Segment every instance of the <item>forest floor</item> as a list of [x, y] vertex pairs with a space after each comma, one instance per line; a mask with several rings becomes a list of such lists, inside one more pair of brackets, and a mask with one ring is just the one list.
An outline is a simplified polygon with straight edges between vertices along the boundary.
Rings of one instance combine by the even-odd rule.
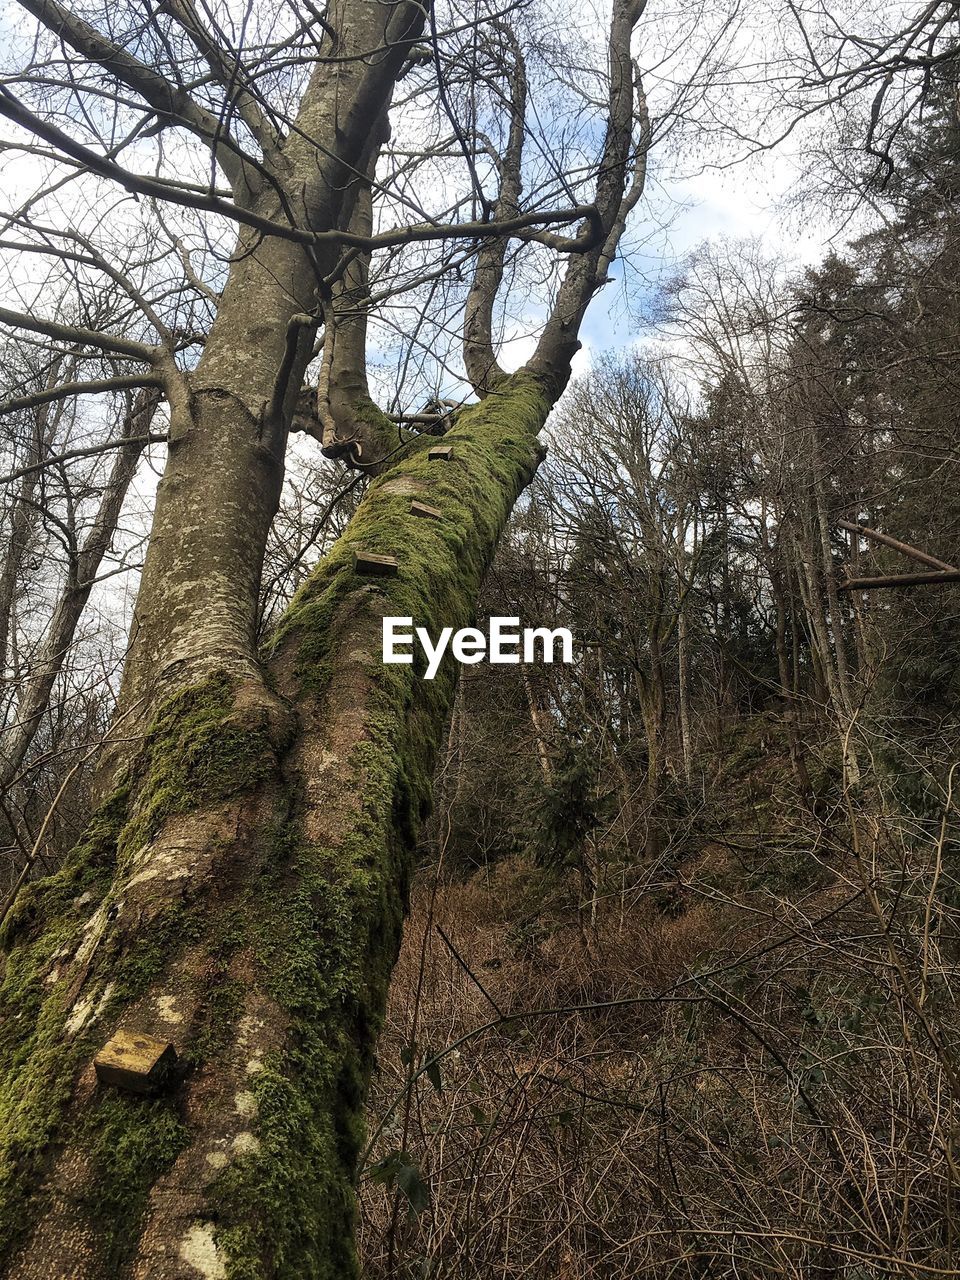
[[771, 719], [761, 716], [740, 729], [697, 803], [677, 819], [656, 866], [604, 864], [597, 902], [585, 896], [579, 874], [544, 870], [522, 855], [455, 877], [436, 864], [421, 872], [396, 972], [369, 1116], [372, 1139], [362, 1195], [362, 1248], [370, 1277], [541, 1277], [551, 1280], [648, 1276], [910, 1276], [893, 1261], [924, 1250], [941, 1171], [915, 1143], [918, 1123], [929, 1139], [940, 1123], [937, 1099], [922, 1119], [915, 1103], [936, 1054], [915, 1039], [905, 1064], [903, 1003], [891, 982], [889, 945], [864, 893], [861, 862], [837, 835], [842, 815], [837, 798], [816, 818], [797, 807], [784, 746]]

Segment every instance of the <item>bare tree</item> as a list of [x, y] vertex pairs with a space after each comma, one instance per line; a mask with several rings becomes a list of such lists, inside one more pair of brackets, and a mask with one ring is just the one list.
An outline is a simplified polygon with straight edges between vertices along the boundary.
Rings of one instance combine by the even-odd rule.
[[135, 392], [124, 416], [120, 438], [124, 444], [114, 452], [114, 459], [100, 499], [79, 545], [70, 538], [66, 577], [55, 604], [45, 634], [42, 648], [19, 692], [13, 721], [0, 739], [0, 792], [6, 792], [21, 770], [47, 708], [54, 685], [72, 645], [79, 622], [96, 582], [102, 561], [116, 532], [122, 507], [149, 434], [152, 420], [158, 401], [158, 393], [150, 388]]
[[[652, 123], [632, 49], [645, 0], [614, 0], [604, 39], [594, 30], [582, 55], [568, 55], [549, 14], [530, 6], [436, 11], [413, 0], [291, 5], [243, 14], [176, 0], [145, 16], [135, 5], [74, 13], [55, 0], [22, 0], [34, 23], [18, 33], [22, 61], [0, 90], [19, 153], [47, 166], [47, 185], [9, 212], [10, 244], [52, 256], [74, 270], [83, 320], [51, 316], [30, 282], [18, 281], [24, 305], [0, 309], [0, 322], [72, 361], [70, 379], [42, 391], [45, 402], [118, 390], [160, 388], [169, 422], [168, 456], [156, 500], [98, 816], [59, 875], [24, 888], [5, 919], [3, 1244], [10, 1276], [354, 1275], [353, 1177], [366, 1088], [403, 916], [411, 856], [454, 689], [453, 669], [431, 682], [379, 660], [381, 617], [405, 613], [430, 629], [467, 623], [501, 529], [543, 454], [536, 437], [567, 381], [586, 307], [608, 277], [660, 128], [701, 94], [721, 40], [691, 14], [674, 38], [701, 40], [698, 69]], [[294, 417], [320, 439], [323, 452], [373, 480], [341, 536], [309, 576], [260, 653], [261, 573]], [[118, 1031], [175, 1043], [180, 1068], [149, 1103], [98, 1088], [92, 1060]], [[428, 302], [398, 363], [444, 383], [432, 405], [380, 404], [367, 356], [374, 317], [382, 335], [404, 318], [410, 298]], [[503, 352], [511, 321], [511, 282], [540, 309], [532, 356], [513, 373]], [[65, 186], [84, 192], [96, 214], [76, 230], [51, 215]], [[471, 404], [446, 342], [459, 307]], [[131, 194], [149, 214], [138, 242], [118, 235]], [[126, 306], [104, 323], [90, 301], [108, 280]], [[548, 104], [563, 89], [581, 126], [570, 130]], [[363, 570], [372, 554], [391, 574], [372, 580]], [[426, 499], [440, 519], [419, 519], [411, 502]]]
[[[595, 618], [595, 673], [584, 663], [584, 678], [591, 681], [584, 700], [590, 710], [606, 705], [601, 691], [608, 679], [623, 683], [623, 704], [606, 731], [625, 745], [634, 733], [633, 720], [638, 720], [646, 750], [642, 821], [646, 854], [651, 861], [660, 853], [659, 806], [672, 754], [680, 754], [680, 774], [690, 770], [689, 702], [682, 690], [688, 678], [685, 627], [687, 598], [692, 587], [701, 547], [693, 536], [698, 496], [682, 478], [686, 459], [684, 395], [661, 364], [636, 356], [620, 360], [606, 359], [572, 390], [559, 423], [554, 482], [560, 496], [558, 504], [573, 524], [586, 581], [580, 584], [584, 614]], [[675, 719], [679, 724], [680, 753], [671, 752], [668, 728]], [[622, 805], [632, 806], [633, 779], [623, 778]], [[576, 569], [570, 568], [575, 591]], [[672, 715], [675, 692], [677, 716]]]

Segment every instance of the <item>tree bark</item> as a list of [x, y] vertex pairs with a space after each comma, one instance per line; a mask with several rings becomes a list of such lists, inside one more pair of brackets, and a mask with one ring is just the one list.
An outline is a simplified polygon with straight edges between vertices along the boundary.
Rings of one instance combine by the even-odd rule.
[[796, 706], [797, 690], [791, 678], [791, 669], [786, 646], [786, 610], [784, 594], [773, 577], [771, 577], [775, 611], [775, 644], [783, 704], [783, 717], [791, 763], [798, 789], [802, 798], [807, 801], [813, 792], [806, 764], [804, 748], [798, 727]]
[[552, 783], [553, 769], [547, 739], [548, 734], [544, 715], [526, 668], [521, 666], [521, 677], [535, 743], [539, 767], [544, 784], [548, 786]]
[[847, 579], [838, 584], [838, 592], [862, 591], [923, 585], [945, 585], [960, 582], [960, 570], [931, 572]]
[[[4, 680], [8, 662], [11, 623], [17, 591], [17, 583], [23, 559], [33, 531], [39, 518], [39, 508], [33, 499], [40, 476], [39, 467], [54, 435], [62, 407], [46, 404], [37, 409], [33, 417], [30, 445], [25, 458], [26, 472], [22, 477], [12, 504], [9, 537], [0, 567], [0, 681]], [[60, 377], [61, 361], [56, 361], [46, 381], [53, 386]]]
[[[147, 707], [220, 669], [257, 686], [261, 680], [256, 651], [257, 594], [267, 533], [279, 503], [287, 434], [313, 347], [326, 275], [333, 273], [340, 250], [327, 242], [315, 248], [243, 227], [215, 321], [195, 371], [187, 376], [168, 366], [165, 387], [171, 410], [169, 459], [159, 490], [121, 694], [121, 708]], [[327, 15], [337, 37], [336, 56], [317, 65], [296, 121], [275, 163], [277, 178], [250, 199], [254, 213], [275, 220], [289, 212], [301, 226], [318, 233], [349, 224], [374, 143], [400, 69], [423, 25], [424, 10], [410, 0], [389, 7], [369, 0], [347, 6], [342, 0]], [[313, 139], [336, 139], [336, 144], [319, 149]]]
[[690, 674], [688, 624], [685, 601], [680, 603], [677, 619], [677, 655], [678, 703], [681, 754], [684, 781], [687, 785], [691, 785], [693, 774], [693, 749], [690, 710]]
[[[382, 617], [411, 616], [431, 633], [469, 623], [494, 548], [517, 496], [543, 456], [536, 436], [569, 377], [577, 329], [643, 183], [624, 190], [633, 147], [635, 71], [628, 51], [641, 0], [614, 0], [609, 118], [597, 172], [596, 247], [567, 264], [553, 314], [527, 370], [501, 378], [478, 404], [460, 411], [445, 438], [450, 458], [431, 461], [428, 439], [409, 442], [398, 462], [375, 479], [342, 537], [296, 597], [263, 656], [254, 649], [258, 588], [267, 531], [278, 503], [287, 433], [318, 323], [344, 267], [332, 240], [307, 245], [302, 234], [348, 228], [374, 159], [370, 146], [426, 12], [415, 1], [339, 0], [324, 11], [335, 54], [318, 62], [293, 129], [269, 154], [274, 182], [258, 185], [244, 168], [244, 225], [212, 330], [196, 369], [186, 375], [159, 354], [171, 421], [168, 464], [160, 487], [121, 695], [120, 732], [140, 741], [116, 751], [104, 772], [105, 803], [59, 875], [24, 887], [2, 929], [6, 963], [0, 997], [0, 1248], [10, 1280], [123, 1276], [129, 1280], [196, 1280], [196, 1276], [331, 1280], [354, 1276], [354, 1191], [366, 1088], [400, 934], [417, 828], [429, 808], [432, 772], [456, 682], [450, 663], [429, 683], [419, 668], [382, 664]], [[150, 1099], [98, 1086], [93, 1058], [118, 1029], [174, 1043], [178, 1065]], [[357, 571], [359, 552], [394, 558], [396, 576], [368, 579]], [[412, 498], [441, 511], [436, 521], [411, 515]], [[285, 218], [301, 236], [262, 234]]]
[[[4, 929], [9, 956], [3, 993], [4, 1109], [1, 1222], [10, 1278], [115, 1275], [195, 1280], [196, 1275], [341, 1276], [356, 1275], [352, 1241], [353, 1192], [365, 1086], [400, 931], [411, 857], [454, 684], [450, 667], [428, 684], [412, 668], [381, 664], [381, 617], [410, 614], [429, 628], [468, 623], [482, 577], [514, 500], [538, 464], [537, 436], [551, 401], [535, 378], [519, 374], [457, 421], [448, 463], [429, 462], [426, 443], [374, 483], [344, 537], [298, 595], [271, 645], [269, 672], [278, 694], [270, 705], [234, 672], [217, 672], [167, 702], [153, 723], [131, 782], [110, 797], [90, 835], [58, 878], [26, 887]], [[118, 1027], [173, 1041], [184, 1069], [154, 1101], [97, 1088], [91, 1058]], [[365, 580], [354, 571], [354, 552], [359, 549], [394, 555], [401, 565], [396, 579]], [[419, 521], [408, 513], [412, 493], [444, 511], [441, 521]], [[17, 1020], [37, 1020], [26, 1045]]]

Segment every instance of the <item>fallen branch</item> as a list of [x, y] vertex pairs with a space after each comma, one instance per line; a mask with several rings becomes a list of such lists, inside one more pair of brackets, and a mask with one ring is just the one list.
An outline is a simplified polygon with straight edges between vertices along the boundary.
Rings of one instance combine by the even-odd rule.
[[896, 550], [902, 554], [934, 569], [946, 572], [956, 572], [955, 567], [939, 560], [922, 551], [891, 536], [869, 528], [854, 522], [841, 519], [837, 521], [839, 527], [858, 534], [866, 539], [875, 541]]
[[844, 592], [857, 590], [866, 591], [878, 589], [927, 585], [936, 585], [960, 582], [960, 569], [950, 569], [936, 572], [848, 579], [838, 584], [838, 590]]

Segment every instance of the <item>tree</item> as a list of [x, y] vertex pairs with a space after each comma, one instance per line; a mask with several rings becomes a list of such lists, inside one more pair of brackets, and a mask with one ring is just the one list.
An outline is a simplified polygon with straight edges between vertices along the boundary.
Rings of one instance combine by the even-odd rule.
[[[52, 165], [48, 185], [9, 219], [30, 247], [70, 265], [81, 296], [109, 278], [129, 302], [116, 325], [68, 321], [44, 314], [42, 295], [0, 321], [46, 345], [52, 362], [72, 352], [71, 380], [43, 389], [45, 401], [135, 387], [161, 389], [169, 436], [98, 813], [59, 873], [23, 889], [4, 922], [3, 1089], [0, 1233], [10, 1276], [345, 1276], [354, 1274], [352, 1183], [378, 1026], [401, 928], [411, 856], [453, 692], [453, 671], [426, 685], [410, 668], [381, 666], [380, 618], [410, 614], [431, 630], [468, 622], [501, 529], [542, 454], [536, 436], [568, 379], [583, 315], [615, 259], [628, 217], [641, 197], [653, 131], [630, 46], [645, 0], [614, 0], [603, 61], [575, 96], [591, 123], [572, 135], [557, 122], [557, 159], [531, 131], [530, 92], [563, 80], [562, 43], [532, 8], [442, 17], [413, 0], [292, 6], [278, 18], [251, 12], [245, 21], [176, 0], [144, 17], [133, 5], [80, 14], [53, 0], [22, 0], [35, 22], [17, 84], [0, 88], [0, 111], [15, 127], [19, 151]], [[263, 553], [280, 498], [290, 426], [303, 412], [324, 453], [373, 479], [347, 528], [298, 593], [261, 653], [256, 649]], [[463, 361], [476, 403], [386, 414], [373, 400], [365, 360], [369, 318], [411, 289], [444, 290], [463, 303]], [[92, 1058], [118, 1028], [176, 1042], [179, 1064], [160, 1096], [145, 1100], [97, 1087]], [[152, 209], [148, 235], [134, 252], [44, 217], [59, 187], [73, 182], [92, 195], [106, 228], [118, 226], [117, 188]], [[501, 364], [502, 285], [546, 277], [549, 296], [532, 356], [512, 374]], [[403, 137], [391, 148], [391, 102], [412, 113], [419, 96], [430, 103], [413, 158]], [[358, 572], [358, 552], [392, 556], [396, 574], [373, 580]], [[430, 459], [431, 440], [410, 427], [443, 432], [448, 458]], [[410, 510], [411, 499], [428, 498], [442, 518], [421, 521]], [[452, 171], [467, 177], [451, 202], [446, 192]], [[316, 390], [303, 384], [319, 353]]]
[[[112, 699], [101, 674], [120, 658], [110, 652], [113, 630], [102, 598], [114, 576], [136, 560], [141, 540], [130, 536], [127, 495], [148, 441], [165, 438], [150, 430], [158, 398], [156, 389], [127, 390], [99, 398], [96, 415], [87, 415], [73, 398], [43, 399], [70, 376], [69, 358], [52, 362], [27, 339], [8, 343], [3, 364], [4, 381], [29, 403], [9, 415], [2, 447], [6, 503], [0, 521], [4, 546], [0, 580], [0, 650], [3, 672], [0, 688], [0, 792], [7, 860], [3, 898], [33, 862], [55, 866], [83, 826], [93, 744], [101, 736]], [[49, 821], [44, 822], [53, 795], [62, 789], [64, 760], [72, 778]], [[115, 448], [103, 450], [97, 441], [104, 431]]]
[[[641, 737], [645, 745], [641, 820], [647, 857], [653, 862], [660, 853], [659, 819], [669, 764], [668, 723], [674, 700], [678, 707], [681, 772], [687, 777], [691, 766], [685, 614], [702, 548], [698, 540], [696, 496], [687, 479], [693, 467], [685, 438], [689, 428], [684, 394], [663, 365], [635, 355], [631, 358], [600, 360], [596, 369], [572, 388], [557, 428], [553, 483], [562, 495], [559, 508], [574, 527], [569, 579], [570, 609], [591, 652], [582, 669], [584, 709], [605, 711], [604, 685], [622, 690], [622, 704], [609, 722], [592, 725], [599, 741], [607, 739], [626, 747]], [[634, 780], [622, 779], [620, 805], [625, 814], [634, 808]], [[676, 699], [671, 669], [676, 668]]]
[[[701, 253], [675, 308], [680, 357], [703, 389], [678, 416], [683, 448], [644, 447], [658, 401], [638, 380], [595, 370], [567, 403], [577, 410], [566, 458], [550, 430], [551, 452], [535, 481], [536, 526], [515, 521], [518, 542], [558, 550], [541, 582], [522, 580], [501, 554], [498, 567], [519, 598], [558, 584], [559, 617], [584, 638], [578, 663], [552, 671], [548, 706], [553, 785], [543, 815], [548, 851], [580, 873], [600, 870], [589, 930], [577, 935], [583, 893], [574, 876], [533, 870], [530, 847], [462, 883], [450, 873], [445, 821], [434, 864], [418, 883], [422, 929], [414, 930], [392, 999], [393, 1052], [384, 1044], [379, 1115], [403, 1108], [403, 1143], [435, 1193], [433, 1209], [411, 1217], [398, 1247], [396, 1203], [372, 1185], [363, 1199], [374, 1275], [395, 1276], [406, 1266], [445, 1275], [919, 1275], [956, 1269], [956, 1242], [950, 1224], [959, 1096], [953, 1033], [958, 928], [956, 585], [917, 583], [903, 556], [956, 558], [956, 289], [952, 171], [957, 139], [955, 93], [908, 148], [890, 151], [909, 181], [883, 197], [888, 225], [789, 279], [754, 252]], [[645, 737], [623, 669], [648, 667], [647, 619], [670, 618], [682, 576], [692, 578], [692, 724], [701, 774], [662, 815], [666, 850], [653, 868], [630, 849], [623, 858], [626, 795], [643, 773]], [[518, 817], [529, 811], [524, 779], [484, 752], [467, 774], [488, 848], [511, 848]], [[666, 555], [685, 494], [694, 506], [688, 546], [700, 548], [695, 571]], [[666, 750], [676, 759], [679, 661], [653, 679], [666, 687]], [[478, 668], [457, 743], [477, 741], [485, 676]], [[373, 1170], [398, 1167], [385, 1121], [370, 1156]], [[886, 572], [859, 600], [849, 579]], [[431, 1079], [410, 1045], [431, 1045]]]

